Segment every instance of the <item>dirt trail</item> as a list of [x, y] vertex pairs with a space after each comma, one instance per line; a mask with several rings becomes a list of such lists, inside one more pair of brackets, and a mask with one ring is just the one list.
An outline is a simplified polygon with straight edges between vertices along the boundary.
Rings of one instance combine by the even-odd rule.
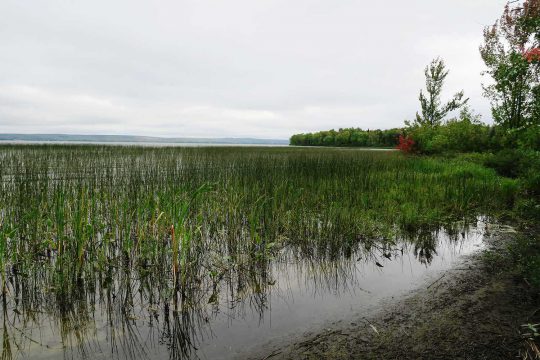
[[[305, 336], [284, 347], [269, 348], [264, 354], [252, 355], [251, 359], [459, 359], [511, 359], [517, 357], [524, 344], [519, 330], [521, 325], [530, 321], [539, 321], [536, 311], [540, 305], [538, 299], [529, 289], [526, 283], [510, 272], [501, 272], [490, 266], [483, 252], [469, 257], [457, 267], [437, 276], [428, 284], [395, 303], [385, 306], [372, 317], [355, 319], [331, 327], [320, 333]], [[491, 249], [503, 248], [509, 234], [488, 239]]]

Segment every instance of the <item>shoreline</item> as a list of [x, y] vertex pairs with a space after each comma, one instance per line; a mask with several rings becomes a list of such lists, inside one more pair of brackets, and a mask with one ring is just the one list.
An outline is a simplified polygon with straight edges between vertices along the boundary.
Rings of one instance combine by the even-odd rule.
[[516, 234], [504, 232], [486, 238], [487, 246], [476, 253], [466, 256], [454, 267], [436, 274], [419, 287], [398, 298], [387, 300], [363, 316], [335, 322], [322, 331], [304, 334], [287, 342], [271, 342], [252, 353], [247, 355], [247, 359], [449, 359], [506, 359], [518, 356], [524, 345], [523, 338], [519, 332], [520, 326], [528, 322], [535, 313], [538, 303], [527, 287], [513, 272], [497, 272], [497, 268], [492, 268], [485, 257], [492, 251], [502, 252]]

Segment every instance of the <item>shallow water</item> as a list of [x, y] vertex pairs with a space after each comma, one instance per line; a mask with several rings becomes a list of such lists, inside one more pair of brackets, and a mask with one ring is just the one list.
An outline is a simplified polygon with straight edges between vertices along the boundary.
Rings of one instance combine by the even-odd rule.
[[[4, 354], [8, 343], [12, 354], [35, 359], [74, 358], [106, 359], [111, 358], [129, 358], [178, 359], [186, 358], [225, 359], [242, 357], [269, 342], [290, 339], [307, 331], [316, 331], [335, 321], [352, 319], [356, 320], [383, 301], [402, 295], [426, 283], [429, 277], [458, 263], [462, 257], [481, 249], [484, 244], [487, 223], [481, 218], [472, 226], [458, 226], [450, 232], [444, 230], [401, 241], [384, 248], [372, 244], [369, 251], [361, 245], [353, 253], [330, 259], [326, 257], [305, 257], [290, 249], [284, 249], [271, 264], [264, 286], [252, 291], [232, 279], [221, 289], [212, 304], [191, 304], [189, 311], [178, 312], [159, 306], [154, 308], [142, 292], [138, 292], [138, 282], [124, 284], [122, 292], [112, 296], [104, 289], [98, 289], [98, 295], [65, 314], [29, 313], [22, 314], [18, 303], [3, 304], [3, 334]], [[133, 311], [126, 313], [124, 305], [130, 300]]]

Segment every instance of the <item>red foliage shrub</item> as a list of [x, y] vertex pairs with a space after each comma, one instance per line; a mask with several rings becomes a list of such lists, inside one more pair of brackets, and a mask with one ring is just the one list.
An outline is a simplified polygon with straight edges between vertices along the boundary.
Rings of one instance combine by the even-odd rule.
[[395, 148], [405, 153], [412, 153], [414, 149], [415, 142], [411, 137], [407, 136], [399, 135], [398, 141], [398, 145]]
[[536, 61], [540, 61], [540, 48], [532, 48], [524, 52], [523, 53], [523, 57], [529, 62]]

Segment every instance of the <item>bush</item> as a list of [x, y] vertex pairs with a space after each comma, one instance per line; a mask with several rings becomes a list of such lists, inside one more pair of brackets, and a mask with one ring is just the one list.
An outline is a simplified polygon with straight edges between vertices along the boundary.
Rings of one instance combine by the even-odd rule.
[[500, 151], [493, 155], [487, 158], [485, 164], [488, 167], [495, 169], [498, 174], [504, 176], [514, 178], [518, 177], [521, 173], [522, 163], [523, 158], [519, 151], [512, 149], [506, 149]]
[[411, 153], [414, 151], [415, 145], [415, 141], [411, 138], [407, 136], [399, 135], [398, 144], [395, 148], [405, 153]]
[[525, 165], [523, 170], [522, 179], [524, 189], [528, 192], [528, 194], [536, 197], [540, 196], [540, 151], [529, 151], [524, 153], [524, 161]]
[[473, 163], [479, 165], [485, 166], [487, 160], [493, 155], [490, 153], [482, 152], [484, 153], [468, 153], [460, 154], [458, 158], [464, 161]]
[[442, 125], [430, 126], [420, 126], [416, 125], [408, 128], [407, 132], [417, 143], [417, 151], [427, 154], [461, 153], [474, 152], [481, 152], [490, 150], [501, 141], [498, 139], [492, 139], [497, 135], [502, 135], [504, 132], [497, 132], [491, 127], [479, 121], [479, 116], [474, 114], [467, 108], [462, 110], [458, 119], [453, 119]]
[[522, 130], [518, 132], [517, 137], [517, 143], [520, 148], [531, 151], [531, 150], [536, 151], [540, 151], [540, 126], [534, 125]]

